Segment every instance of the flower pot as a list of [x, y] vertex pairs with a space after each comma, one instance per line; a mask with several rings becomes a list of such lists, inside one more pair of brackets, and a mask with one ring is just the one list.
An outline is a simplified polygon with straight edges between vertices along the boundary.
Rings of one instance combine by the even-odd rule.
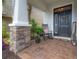
[[40, 43], [41, 41], [41, 39], [37, 36], [35, 39], [36, 44], [37, 43]]

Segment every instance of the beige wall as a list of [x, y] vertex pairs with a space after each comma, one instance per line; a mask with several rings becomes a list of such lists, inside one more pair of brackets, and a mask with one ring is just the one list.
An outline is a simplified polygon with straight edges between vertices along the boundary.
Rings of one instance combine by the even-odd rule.
[[43, 11], [40, 10], [34, 7], [32, 7], [31, 19], [35, 19], [36, 22], [40, 25], [44, 24], [43, 23]]

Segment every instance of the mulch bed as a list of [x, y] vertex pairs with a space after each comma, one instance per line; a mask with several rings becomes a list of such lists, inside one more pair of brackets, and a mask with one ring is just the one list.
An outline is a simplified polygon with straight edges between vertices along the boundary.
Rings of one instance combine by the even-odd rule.
[[22, 59], [14, 53], [10, 51], [8, 50], [10, 49], [6, 49], [2, 51], [2, 59]]

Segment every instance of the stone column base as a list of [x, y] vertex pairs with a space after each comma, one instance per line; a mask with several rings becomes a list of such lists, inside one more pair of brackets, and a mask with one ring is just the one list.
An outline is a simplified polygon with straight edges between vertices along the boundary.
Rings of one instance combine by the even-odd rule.
[[30, 46], [30, 41], [31, 43], [30, 38], [30, 27], [26, 26], [10, 26], [10, 37], [11, 41], [10, 46], [10, 50], [16, 53], [17, 52], [24, 49], [26, 47]]

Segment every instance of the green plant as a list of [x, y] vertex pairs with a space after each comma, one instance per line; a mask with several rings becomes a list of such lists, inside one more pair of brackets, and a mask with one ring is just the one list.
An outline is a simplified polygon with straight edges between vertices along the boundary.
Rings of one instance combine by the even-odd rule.
[[40, 35], [43, 31], [43, 29], [40, 25], [39, 27], [38, 25], [33, 18], [30, 22], [32, 24], [31, 29], [31, 39], [35, 39], [36, 42], [38, 42], [42, 39], [40, 39]]
[[32, 24], [31, 29], [31, 37], [34, 38], [36, 34], [36, 30], [37, 24], [33, 18], [30, 22], [31, 26]]
[[7, 32], [7, 27], [5, 22], [3, 20], [2, 27], [2, 36], [4, 44], [9, 45], [9, 40], [10, 42], [9, 36], [9, 32]]
[[7, 27], [5, 22], [3, 22], [2, 25], [2, 38], [9, 38], [9, 32], [7, 32]]
[[36, 27], [36, 32], [37, 34], [41, 34], [43, 32], [43, 28], [39, 26]]
[[3, 38], [3, 41], [6, 45], [13, 44], [12, 39], [11, 41], [9, 37], [5, 37], [7, 38]]

